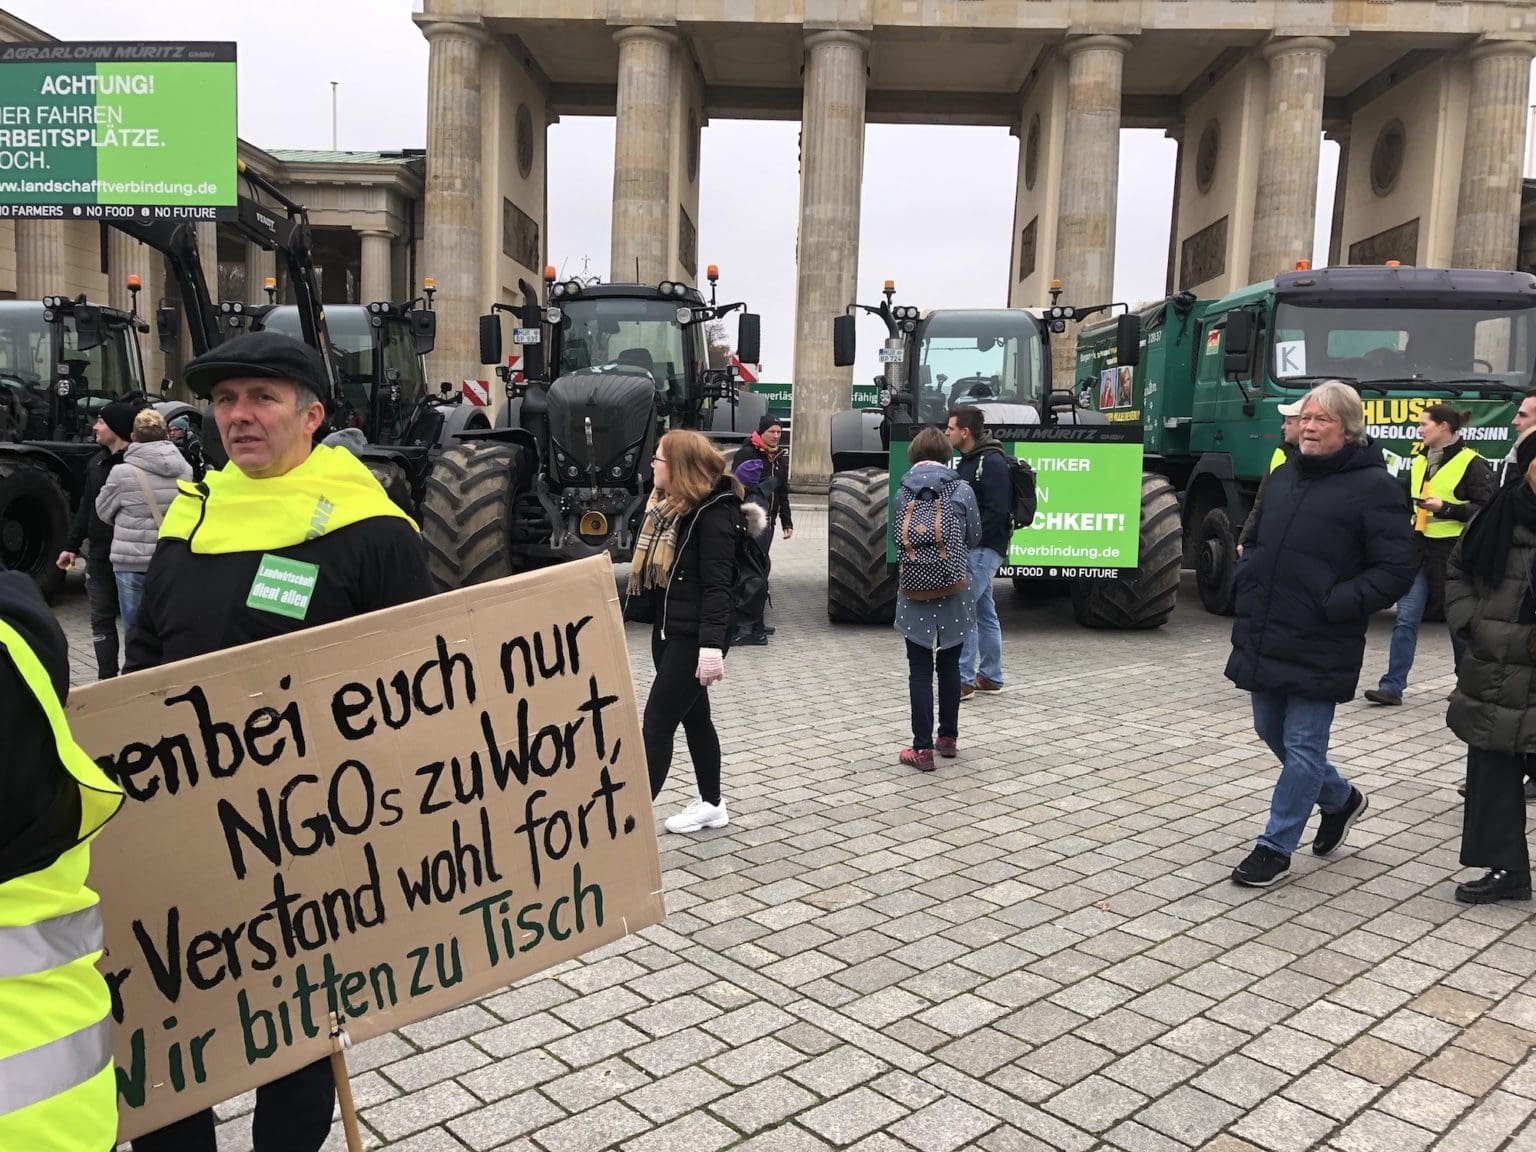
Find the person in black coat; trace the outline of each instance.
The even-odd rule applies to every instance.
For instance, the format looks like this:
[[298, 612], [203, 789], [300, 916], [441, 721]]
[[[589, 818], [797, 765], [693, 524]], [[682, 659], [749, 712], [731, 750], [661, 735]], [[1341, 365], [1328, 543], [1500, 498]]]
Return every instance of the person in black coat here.
[[691, 430], [672, 430], [660, 439], [652, 461], [655, 486], [635, 548], [627, 589], [626, 617], [653, 623], [652, 654], [656, 673], [644, 711], [643, 732], [653, 799], [659, 795], [671, 767], [676, 729], [683, 726], [698, 785], [699, 799], [664, 822], [668, 832], [687, 833], [728, 825], [729, 817], [721, 786], [721, 750], [710, 712], [708, 686], [723, 679], [735, 603], [737, 536], [746, 530], [740, 485], [725, 472], [725, 461], [704, 436]]
[[[792, 539], [794, 531], [789, 495], [789, 453], [780, 447], [783, 426], [778, 416], [767, 414], [761, 418], [757, 432], [740, 446], [731, 464], [734, 473], [755, 460], [760, 466], [751, 469], [752, 482], [741, 478], [747, 500], [761, 507], [766, 514], [766, 527], [754, 534], [765, 555], [769, 553], [776, 528], [781, 527], [784, 540]], [[762, 610], [748, 624], [748, 630], [733, 637], [732, 644], [766, 644], [774, 629], [766, 627], [764, 615], [767, 597]]]
[[1405, 492], [1385, 468], [1382, 452], [1365, 437], [1360, 395], [1343, 382], [1330, 381], [1312, 390], [1303, 400], [1299, 453], [1274, 473], [1235, 574], [1236, 609], [1226, 677], [1252, 694], [1255, 731], [1282, 763], [1267, 827], [1252, 852], [1232, 873], [1236, 884], [1266, 888], [1285, 875], [1314, 805], [1323, 811], [1312, 852], [1327, 856], [1341, 844], [1351, 825], [1367, 809], [1367, 800], [1326, 758], [1335, 705], [1353, 699], [1362, 665], [1369, 616], [1395, 602], [1412, 586], [1419, 564]]
[[992, 589], [997, 572], [1006, 560], [1011, 536], [1012, 483], [1007, 466], [1007, 448], [985, 428], [983, 411], [973, 404], [950, 408], [946, 432], [952, 449], [962, 455], [956, 473], [973, 488], [981, 520], [981, 536], [969, 550], [975, 618], [960, 654], [961, 700], [1001, 692], [1003, 687], [1002, 634]]

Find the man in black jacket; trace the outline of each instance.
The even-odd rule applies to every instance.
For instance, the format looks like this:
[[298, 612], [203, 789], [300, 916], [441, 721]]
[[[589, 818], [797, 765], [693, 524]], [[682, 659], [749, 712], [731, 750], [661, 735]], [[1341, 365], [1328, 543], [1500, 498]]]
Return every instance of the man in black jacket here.
[[[747, 499], [762, 508], [767, 517], [766, 527], [756, 538], [765, 555], [769, 552], [776, 528], [781, 527], [784, 540], [790, 540], [794, 532], [789, 496], [789, 467], [788, 452], [780, 448], [782, 425], [778, 416], [767, 414], [760, 420], [757, 432], [738, 449], [731, 466], [734, 473], [750, 461], [760, 462], [761, 476], [750, 484], [743, 480]], [[774, 630], [765, 626], [766, 597], [763, 608], [749, 624], [749, 630], [732, 638], [732, 645], [764, 645]]]
[[1267, 826], [1253, 851], [1232, 872], [1235, 883], [1264, 888], [1284, 877], [1314, 805], [1323, 812], [1311, 851], [1323, 857], [1335, 851], [1368, 802], [1326, 758], [1335, 705], [1353, 698], [1361, 669], [1369, 616], [1395, 602], [1412, 585], [1419, 563], [1404, 491], [1385, 468], [1381, 451], [1366, 438], [1360, 395], [1344, 383], [1329, 380], [1304, 397], [1298, 455], [1274, 473], [1235, 574], [1236, 608], [1226, 677], [1252, 694], [1255, 731], [1282, 763]]
[[976, 606], [976, 622], [961, 649], [960, 664], [962, 702], [977, 694], [994, 695], [1003, 689], [1001, 630], [993, 594], [993, 582], [1006, 557], [1011, 531], [1012, 484], [1008, 472], [1005, 446], [986, 429], [982, 409], [970, 404], [950, 409], [947, 432], [951, 446], [962, 456], [957, 472], [974, 490], [980, 513], [982, 530], [979, 546], [969, 551], [972, 578], [969, 589]]
[[[415, 524], [388, 498], [361, 461], [344, 449], [313, 446], [313, 437], [324, 416], [325, 369], [316, 350], [277, 333], [261, 332], [234, 338], [188, 364], [187, 387], [208, 398], [230, 465], [183, 489], [166, 515], [136, 621], [127, 642], [127, 671], [156, 666], [349, 618], [430, 596], [434, 591]], [[322, 1060], [258, 1089], [253, 1128], [254, 1152], [316, 1152], [329, 1135], [335, 1093], [328, 1060]], [[213, 1111], [207, 1110], [132, 1141], [134, 1152], [216, 1152]]]
[[123, 461], [123, 453], [130, 441], [136, 406], [124, 401], [113, 401], [102, 408], [93, 427], [94, 436], [102, 451], [93, 456], [86, 466], [85, 485], [64, 549], [56, 560], [56, 566], [67, 573], [72, 568], [85, 541], [90, 544], [86, 568], [86, 581], [98, 679], [118, 676], [119, 652], [117, 621], [119, 610], [114, 572], [110, 558], [113, 528], [95, 513], [96, 499], [112, 468]]

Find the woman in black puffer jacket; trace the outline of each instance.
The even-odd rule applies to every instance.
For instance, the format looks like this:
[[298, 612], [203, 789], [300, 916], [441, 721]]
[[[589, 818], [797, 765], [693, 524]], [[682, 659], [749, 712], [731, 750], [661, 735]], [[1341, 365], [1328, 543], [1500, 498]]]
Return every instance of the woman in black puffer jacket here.
[[721, 788], [721, 751], [710, 713], [708, 686], [724, 678], [724, 658], [735, 608], [736, 540], [745, 529], [740, 486], [725, 472], [725, 461], [706, 438], [694, 431], [674, 430], [661, 437], [652, 460], [655, 486], [637, 543], [628, 584], [629, 617], [653, 622], [652, 651], [656, 674], [644, 711], [643, 729], [653, 800], [658, 796], [670, 770], [676, 729], [683, 726], [699, 789], [699, 800], [664, 822], [669, 832], [686, 833], [727, 825], [728, 815]]

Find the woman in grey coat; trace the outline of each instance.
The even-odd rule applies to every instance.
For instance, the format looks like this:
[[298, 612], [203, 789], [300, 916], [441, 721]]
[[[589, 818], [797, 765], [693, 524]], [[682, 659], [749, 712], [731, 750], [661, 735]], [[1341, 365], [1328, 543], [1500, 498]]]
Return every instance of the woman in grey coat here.
[[131, 629], [141, 600], [145, 576], [156, 547], [161, 520], [178, 493], [178, 481], [192, 479], [192, 468], [174, 442], [170, 441], [164, 419], [153, 409], [143, 409], [135, 416], [132, 440], [125, 450], [122, 465], [111, 471], [96, 500], [97, 516], [112, 527], [111, 557], [125, 636]]
[[1470, 524], [1447, 563], [1446, 622], [1468, 643], [1447, 713], [1447, 724], [1468, 746], [1468, 766], [1460, 863], [1489, 870], [1482, 878], [1457, 885], [1456, 899], [1467, 904], [1530, 899], [1531, 878], [1523, 798], [1524, 758], [1536, 752], [1536, 436], [1527, 433], [1516, 446], [1516, 466], [1524, 480], [1505, 486]]
[[[944, 516], [943, 539], [948, 553], [964, 561], [964, 581], [956, 592], [935, 599], [914, 599], [904, 591], [898, 591], [894, 628], [905, 637], [909, 668], [909, 689], [913, 742], [900, 753], [900, 762], [923, 771], [933, 771], [935, 751], [946, 759], [956, 756], [961, 682], [959, 666], [960, 649], [975, 623], [975, 600], [969, 593], [969, 550], [977, 546], [982, 534], [980, 516], [974, 491], [947, 465], [952, 453], [946, 434], [933, 426], [916, 434], [907, 451], [912, 467], [903, 478], [891, 511], [899, 534], [909, 505], [925, 493], [930, 499], [943, 494], [951, 511]], [[938, 684], [938, 741], [933, 740], [934, 707], [933, 688], [936, 664]]]

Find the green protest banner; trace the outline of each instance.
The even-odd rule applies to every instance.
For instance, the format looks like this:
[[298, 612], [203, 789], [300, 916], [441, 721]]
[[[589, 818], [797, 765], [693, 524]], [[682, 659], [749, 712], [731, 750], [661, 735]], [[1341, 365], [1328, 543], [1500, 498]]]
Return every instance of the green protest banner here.
[[[998, 426], [988, 428], [1012, 454], [1029, 461], [1036, 473], [1038, 505], [1034, 523], [1012, 535], [1000, 577], [1115, 577], [1138, 564], [1143, 449], [1140, 428], [1127, 426], [1071, 426], [1060, 427]], [[904, 425], [893, 427], [890, 454], [891, 497], [908, 469], [907, 446], [919, 426]], [[895, 564], [897, 556], [893, 535], [888, 540], [888, 560]]]
[[0, 45], [0, 218], [156, 219], [161, 218], [215, 220], [237, 215], [237, 123], [236, 52], [234, 43], [106, 43], [22, 44]]
[[[750, 391], [767, 399], [769, 411], [783, 418], [792, 417], [793, 383], [759, 383], [751, 384]], [[878, 403], [878, 389], [872, 384], [864, 385], [854, 384], [852, 391], [852, 407], [858, 409], [875, 407]]]

